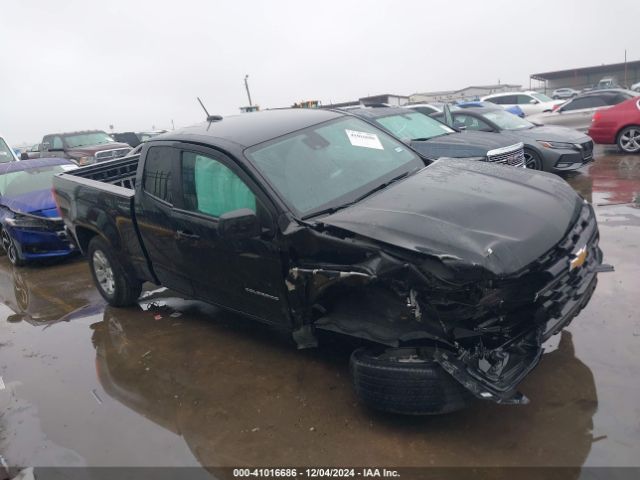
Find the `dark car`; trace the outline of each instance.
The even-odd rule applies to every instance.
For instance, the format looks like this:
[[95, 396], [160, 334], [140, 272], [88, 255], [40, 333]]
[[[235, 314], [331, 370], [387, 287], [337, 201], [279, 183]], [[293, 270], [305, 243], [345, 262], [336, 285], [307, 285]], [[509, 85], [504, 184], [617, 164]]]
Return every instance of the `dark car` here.
[[460, 131], [422, 113], [405, 108], [386, 107], [388, 108], [363, 108], [350, 110], [349, 113], [363, 119], [372, 124], [389, 132], [427, 158], [433, 160], [441, 158], [462, 158], [518, 167], [525, 167], [523, 144], [517, 141], [510, 135], [494, 135], [483, 132], [468, 131]]
[[602, 255], [598, 245], [598, 229], [593, 209], [564, 180], [547, 173], [459, 159], [430, 161], [373, 125], [345, 112], [309, 109], [285, 109], [233, 116], [156, 137], [144, 143], [141, 155], [86, 167], [54, 177], [54, 194], [65, 223], [86, 256], [98, 291], [112, 306], [136, 305], [144, 281], [150, 281], [288, 331], [300, 348], [316, 347], [320, 330], [350, 336], [368, 345], [353, 352], [350, 364], [356, 391], [365, 403], [381, 409], [404, 413], [442, 413], [464, 407], [473, 397], [511, 404], [527, 402], [516, 386], [536, 366], [542, 354], [542, 343], [569, 323], [587, 303], [596, 286]]
[[30, 159], [39, 158], [41, 157], [41, 144], [35, 144], [29, 148], [22, 152], [21, 151], [20, 158], [22, 160], [26, 160]]
[[114, 159], [123, 157], [127, 155], [132, 148], [126, 143], [116, 142], [113, 138], [103, 131], [97, 130], [92, 130], [88, 131], [84, 131], [45, 135], [42, 142], [42, 151], [41, 156], [46, 157], [59, 157], [69, 159], [79, 165], [85, 165]]
[[[554, 126], [540, 126], [495, 107], [477, 107], [451, 111], [453, 126], [468, 131], [476, 131], [511, 134], [516, 141], [524, 142], [524, 155], [527, 168], [552, 172], [570, 171], [580, 168], [593, 160], [593, 142], [589, 136], [576, 130], [564, 127]], [[444, 114], [431, 115], [440, 121], [444, 120]]]
[[113, 133], [112, 136], [116, 141], [128, 144], [133, 148], [137, 147], [143, 142], [153, 137], [161, 134], [166, 132], [166, 130], [158, 130], [160, 131], [142, 132], [129, 132]]
[[15, 265], [21, 265], [29, 261], [47, 258], [68, 256], [75, 251], [74, 245], [68, 237], [56, 207], [51, 190], [51, 183], [54, 175], [76, 167], [73, 163], [65, 159], [51, 158], [27, 160], [0, 165], [0, 225], [2, 246], [10, 262]]

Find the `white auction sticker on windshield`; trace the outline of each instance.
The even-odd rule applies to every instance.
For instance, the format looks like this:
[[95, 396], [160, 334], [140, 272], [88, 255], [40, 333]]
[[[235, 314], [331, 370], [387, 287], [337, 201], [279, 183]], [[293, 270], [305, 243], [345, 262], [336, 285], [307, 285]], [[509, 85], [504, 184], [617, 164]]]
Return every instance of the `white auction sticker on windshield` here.
[[352, 145], [362, 147], [375, 149], [384, 150], [384, 148], [380, 141], [379, 137], [375, 134], [366, 132], [356, 131], [346, 129], [345, 131]]

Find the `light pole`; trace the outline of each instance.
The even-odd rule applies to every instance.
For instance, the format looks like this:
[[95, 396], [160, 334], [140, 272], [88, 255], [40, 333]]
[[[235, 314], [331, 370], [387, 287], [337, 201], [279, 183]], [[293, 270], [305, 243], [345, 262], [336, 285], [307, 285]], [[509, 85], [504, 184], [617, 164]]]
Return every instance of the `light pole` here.
[[248, 97], [249, 102], [249, 106], [252, 106], [252, 102], [249, 89], [248, 82], [248, 75], [249, 74], [245, 75], [244, 82]]

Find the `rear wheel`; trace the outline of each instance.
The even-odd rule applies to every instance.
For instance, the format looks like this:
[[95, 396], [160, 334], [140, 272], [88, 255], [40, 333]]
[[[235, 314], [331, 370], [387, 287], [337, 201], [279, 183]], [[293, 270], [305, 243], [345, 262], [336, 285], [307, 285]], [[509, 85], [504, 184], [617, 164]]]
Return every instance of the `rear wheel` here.
[[536, 170], [542, 170], [542, 162], [540, 156], [535, 152], [533, 150], [525, 149], [524, 152], [525, 164], [527, 169]]
[[640, 152], [640, 126], [629, 126], [621, 130], [617, 138], [617, 145], [620, 150], [625, 153], [636, 153]]
[[91, 272], [97, 288], [102, 296], [110, 305], [118, 307], [127, 306], [134, 304], [140, 295], [142, 287], [142, 283], [131, 275], [118, 260], [109, 244], [100, 237], [95, 237], [90, 241], [87, 253]]
[[353, 352], [350, 362], [350, 367], [356, 393], [363, 402], [372, 408], [395, 413], [415, 415], [428, 415], [448, 413], [464, 408], [470, 404], [475, 397], [432, 359], [422, 354], [418, 348], [401, 348], [376, 351], [369, 348], [362, 348]]
[[16, 266], [20, 266], [25, 264], [25, 261], [19, 257], [18, 250], [13, 239], [9, 233], [4, 229], [2, 229], [1, 236], [2, 245], [3, 249], [6, 253], [7, 257], [12, 264]]

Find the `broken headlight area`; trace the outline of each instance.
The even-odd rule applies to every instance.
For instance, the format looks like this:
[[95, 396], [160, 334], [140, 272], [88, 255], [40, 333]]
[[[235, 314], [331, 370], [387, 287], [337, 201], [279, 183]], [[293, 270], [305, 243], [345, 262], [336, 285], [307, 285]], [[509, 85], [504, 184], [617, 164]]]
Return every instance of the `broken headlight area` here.
[[27, 230], [64, 231], [64, 226], [62, 220], [58, 218], [49, 218], [26, 214], [15, 214], [11, 217], [8, 217], [4, 220], [7, 225], [13, 228], [23, 230]]

